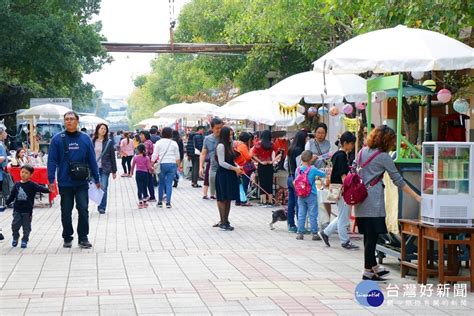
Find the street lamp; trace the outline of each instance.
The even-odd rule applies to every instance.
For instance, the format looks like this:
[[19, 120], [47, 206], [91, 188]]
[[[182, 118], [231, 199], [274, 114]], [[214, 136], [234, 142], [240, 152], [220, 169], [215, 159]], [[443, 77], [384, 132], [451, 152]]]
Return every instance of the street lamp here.
[[274, 80], [281, 76], [280, 75], [278, 71], [270, 70], [266, 75], [267, 80], [268, 78], [269, 83], [269, 87], [272, 87], [273, 85]]

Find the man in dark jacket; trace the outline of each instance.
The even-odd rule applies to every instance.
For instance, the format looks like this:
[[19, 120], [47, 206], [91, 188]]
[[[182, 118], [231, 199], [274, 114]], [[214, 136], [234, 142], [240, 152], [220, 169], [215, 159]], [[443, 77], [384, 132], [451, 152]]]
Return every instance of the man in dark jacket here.
[[149, 134], [150, 132], [150, 139], [154, 145], [158, 140], [160, 140], [161, 139], [159, 135], [158, 134], [158, 127], [154, 125], [150, 128]]
[[99, 177], [98, 165], [96, 159], [94, 149], [90, 138], [88, 135], [78, 131], [79, 115], [71, 110], [64, 115], [65, 131], [54, 136], [49, 147], [47, 168], [48, 172], [49, 188], [53, 192], [55, 188], [56, 170], [60, 197], [61, 195], [61, 218], [63, 229], [62, 236], [64, 240], [63, 247], [71, 249], [74, 231], [72, 224], [72, 209], [76, 200], [76, 207], [78, 211], [78, 224], [77, 229], [79, 245], [82, 248], [91, 248], [92, 244], [88, 240], [89, 227], [88, 210], [89, 199], [88, 194], [89, 189], [87, 172], [83, 172], [88, 168], [97, 188], [101, 188]]
[[190, 133], [188, 141], [186, 148], [188, 157], [192, 163], [192, 186], [196, 188], [202, 187], [198, 184], [199, 174], [199, 160], [200, 154], [202, 150], [204, 137], [203, 138], [204, 130], [204, 126], [198, 126], [195, 133]]

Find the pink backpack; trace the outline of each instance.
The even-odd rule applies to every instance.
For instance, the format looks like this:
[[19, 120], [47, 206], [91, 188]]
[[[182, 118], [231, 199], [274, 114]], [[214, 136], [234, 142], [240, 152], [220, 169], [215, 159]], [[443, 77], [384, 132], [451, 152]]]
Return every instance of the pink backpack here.
[[311, 166], [308, 166], [304, 172], [302, 173], [299, 167], [298, 167], [296, 171], [297, 175], [294, 181], [294, 187], [296, 196], [304, 198], [307, 197], [311, 194], [312, 186], [309, 182], [308, 176], [310, 169], [311, 171]]
[[[346, 204], [351, 205], [356, 205], [361, 203], [367, 198], [368, 194], [367, 188], [362, 179], [355, 168], [352, 168], [351, 172], [346, 176], [343, 182], [342, 191], [343, 191], [342, 195]], [[370, 156], [368, 160], [360, 166], [360, 170], [365, 167], [375, 158], [383, 152], [378, 151], [371, 156]], [[369, 185], [372, 186], [376, 185], [382, 178], [383, 174], [382, 175], [373, 180]], [[362, 153], [361, 149], [356, 163], [357, 167], [360, 164]]]

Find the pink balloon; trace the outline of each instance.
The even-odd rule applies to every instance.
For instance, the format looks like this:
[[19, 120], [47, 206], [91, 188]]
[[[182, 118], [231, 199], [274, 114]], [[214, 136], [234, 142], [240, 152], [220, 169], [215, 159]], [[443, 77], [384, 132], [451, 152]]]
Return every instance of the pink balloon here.
[[443, 102], [441, 103], [446, 103], [450, 101], [452, 96], [451, 92], [447, 89], [442, 89], [437, 93], [437, 97], [438, 101]]
[[315, 116], [317, 113], [317, 108], [312, 106], [312, 108], [311, 106], [308, 110], [308, 116]]
[[356, 108], [359, 110], [365, 110], [366, 106], [366, 104], [364, 103], [356, 103]]
[[343, 112], [347, 115], [348, 115], [352, 114], [353, 110], [353, 108], [351, 104], [345, 104], [343, 108]]
[[340, 113], [338, 108], [336, 106], [332, 106], [329, 110], [329, 114], [332, 116], [336, 116], [340, 114], [338, 113]]

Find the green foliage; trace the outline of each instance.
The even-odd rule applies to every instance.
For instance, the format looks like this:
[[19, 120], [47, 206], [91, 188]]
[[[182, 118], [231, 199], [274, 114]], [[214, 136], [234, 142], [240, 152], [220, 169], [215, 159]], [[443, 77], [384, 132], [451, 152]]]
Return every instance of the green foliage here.
[[[0, 91], [2, 102], [1, 106], [8, 111], [27, 105], [29, 97], [72, 97], [75, 110], [92, 110], [93, 86], [82, 82], [82, 76], [101, 69], [102, 65], [111, 61], [100, 42], [106, 39], [99, 33], [102, 25], [98, 22], [91, 22], [91, 18], [100, 11], [100, 1], [74, 0], [67, 1], [57, 0], [0, 0]], [[17, 93], [10, 93], [12, 89]]]

